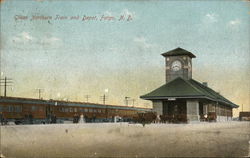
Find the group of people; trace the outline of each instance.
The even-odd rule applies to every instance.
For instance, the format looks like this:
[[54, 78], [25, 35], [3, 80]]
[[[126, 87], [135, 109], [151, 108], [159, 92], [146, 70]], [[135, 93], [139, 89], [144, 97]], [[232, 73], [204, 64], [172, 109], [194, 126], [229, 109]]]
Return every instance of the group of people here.
[[73, 123], [86, 123], [86, 120], [84, 119], [86, 119], [82, 113], [80, 116], [78, 114], [74, 114], [73, 121]]
[[3, 113], [1, 111], [0, 113], [0, 125], [4, 125], [7, 124], [7, 121], [4, 117]]

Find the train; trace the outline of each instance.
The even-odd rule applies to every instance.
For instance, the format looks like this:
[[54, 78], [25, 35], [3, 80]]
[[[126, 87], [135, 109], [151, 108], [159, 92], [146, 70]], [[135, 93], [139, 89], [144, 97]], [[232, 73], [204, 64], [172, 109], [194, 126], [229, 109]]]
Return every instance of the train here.
[[0, 106], [1, 122], [6, 122], [4, 123], [11, 122], [17, 124], [41, 124], [58, 123], [73, 122], [77, 122], [76, 119], [83, 114], [85, 122], [112, 122], [117, 115], [122, 121], [127, 122], [131, 121], [136, 114], [150, 111], [153, 109], [146, 108], [126, 106], [114, 105], [101, 104], [85, 102], [76, 102], [70, 101], [52, 100], [54, 99], [47, 100], [30, 98], [8, 97], [4, 97], [0, 96]]

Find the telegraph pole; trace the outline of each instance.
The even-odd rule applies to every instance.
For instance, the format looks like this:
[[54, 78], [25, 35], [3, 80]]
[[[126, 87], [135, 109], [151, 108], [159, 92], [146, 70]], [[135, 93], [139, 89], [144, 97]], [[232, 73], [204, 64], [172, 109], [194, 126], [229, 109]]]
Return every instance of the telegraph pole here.
[[105, 95], [101, 96], [101, 99], [104, 105], [105, 105], [107, 98], [108, 97], [104, 94]]
[[9, 85], [13, 83], [12, 79], [5, 77], [4, 79], [0, 79], [0, 86], [4, 86], [4, 97], [8, 96], [7, 95], [7, 88], [8, 86], [12, 86], [13, 85]]
[[125, 103], [127, 107], [128, 105], [128, 99], [131, 98], [126, 96], [125, 99]]
[[[105, 105], [107, 98], [107, 97], [104, 93], [104, 95], [100, 97], [104, 105]], [[106, 119], [108, 118], [108, 113], [107, 104], [105, 107]]]
[[43, 89], [39, 88], [35, 89], [38, 91], [38, 98], [41, 99], [41, 94], [43, 91]]
[[132, 99], [132, 105], [134, 108], [135, 99]]
[[86, 102], [88, 102], [88, 101], [90, 97], [90, 95], [85, 95]]

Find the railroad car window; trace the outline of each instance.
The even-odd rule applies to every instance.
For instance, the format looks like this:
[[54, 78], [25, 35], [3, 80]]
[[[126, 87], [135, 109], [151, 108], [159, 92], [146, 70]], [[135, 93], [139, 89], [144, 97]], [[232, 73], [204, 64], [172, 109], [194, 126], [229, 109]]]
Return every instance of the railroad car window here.
[[14, 107], [11, 105], [9, 105], [8, 108], [8, 112], [14, 112]]
[[41, 105], [39, 108], [39, 111], [43, 111], [44, 109]]
[[69, 112], [73, 112], [73, 108], [68, 109], [71, 111]]
[[86, 108], [83, 110], [86, 112], [88, 112], [88, 109]]
[[59, 112], [63, 112], [63, 108], [61, 106], [59, 109]]
[[65, 112], [69, 112], [69, 108], [65, 108]]
[[89, 109], [89, 112], [93, 112], [93, 109]]
[[100, 109], [98, 109], [98, 112], [101, 113], [103, 111]]
[[33, 111], [37, 111], [38, 109], [38, 107], [36, 106], [32, 106], [31, 109]]
[[93, 112], [96, 113], [98, 111], [95, 109], [93, 109]]
[[4, 112], [8, 112], [9, 111], [9, 107], [7, 106], [3, 106], [3, 110]]
[[22, 112], [22, 107], [20, 105], [16, 105], [15, 107], [14, 105], [14, 112]]
[[77, 112], [77, 108], [74, 108], [74, 112]]
[[6, 110], [5, 111], [6, 107], [2, 105], [1, 108], [2, 112], [5, 112]]

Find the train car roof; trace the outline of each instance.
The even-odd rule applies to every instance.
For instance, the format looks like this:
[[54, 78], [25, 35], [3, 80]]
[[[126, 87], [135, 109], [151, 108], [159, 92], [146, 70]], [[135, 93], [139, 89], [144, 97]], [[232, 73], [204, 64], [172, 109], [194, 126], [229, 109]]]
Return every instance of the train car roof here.
[[0, 97], [0, 103], [8, 103], [33, 104], [47, 105], [56, 106], [68, 106], [81, 107], [98, 108], [106, 108], [113, 109], [130, 110], [145, 111], [149, 111], [152, 109], [148, 108], [134, 107], [130, 107], [118, 105], [107, 105], [95, 103], [83, 102], [77, 102], [67, 101], [55, 100], [49, 99], [51, 100], [46, 100], [30, 98], [9, 97]]

